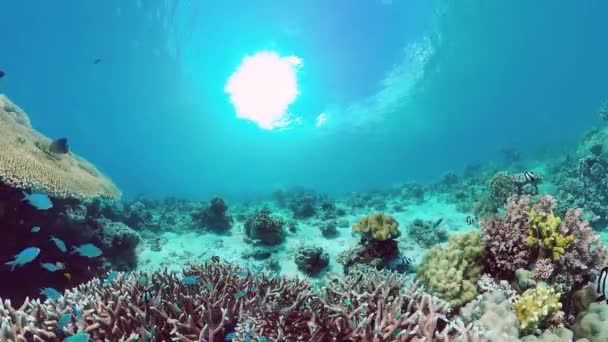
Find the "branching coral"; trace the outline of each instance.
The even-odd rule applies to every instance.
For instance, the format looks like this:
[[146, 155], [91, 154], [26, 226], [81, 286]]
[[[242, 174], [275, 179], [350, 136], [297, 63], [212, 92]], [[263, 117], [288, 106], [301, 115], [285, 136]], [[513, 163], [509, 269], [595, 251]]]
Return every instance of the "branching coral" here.
[[[90, 340], [129, 341], [223, 341], [229, 333], [236, 332], [235, 341], [258, 340], [265, 339], [275, 341], [387, 341], [456, 340], [479, 341], [479, 337], [471, 333], [461, 321], [448, 322], [446, 305], [423, 292], [415, 285], [405, 285], [405, 278], [396, 274], [376, 272], [372, 270], [360, 270], [345, 279], [332, 277], [326, 279], [326, 286], [314, 290], [308, 282], [302, 280], [271, 277], [265, 274], [253, 274], [231, 265], [210, 263], [193, 267], [185, 272], [198, 281], [194, 284], [186, 284], [178, 274], [165, 272], [150, 274], [136, 273], [128, 275], [122, 273], [108, 285], [97, 279], [64, 294], [56, 300], [28, 301], [20, 308], [13, 308], [9, 301], [0, 302], [0, 340], [59, 341], [78, 332], [88, 332]], [[59, 320], [67, 314], [69, 318], [64, 327], [59, 327]]]
[[548, 252], [551, 257], [557, 262], [565, 252], [565, 247], [574, 241], [574, 235], [563, 235], [558, 229], [561, 223], [561, 219], [554, 215], [552, 211], [548, 214], [539, 214], [533, 209], [528, 213], [529, 219], [529, 224], [528, 235], [526, 239], [526, 245], [529, 247], [538, 247], [539, 254], [539, 258], [544, 258]]
[[417, 275], [419, 280], [428, 288], [430, 292], [447, 301], [454, 307], [459, 307], [474, 299], [477, 294], [475, 285], [481, 274], [485, 246], [480, 234], [474, 230], [465, 234], [455, 235], [451, 237], [446, 247], [435, 246], [426, 253], [419, 267]]
[[526, 290], [521, 296], [513, 305], [515, 313], [520, 323], [520, 329], [524, 331], [533, 331], [542, 326], [546, 320], [561, 309], [560, 296], [554, 289], [541, 283], [534, 288]]
[[71, 152], [58, 155], [49, 151], [49, 147], [52, 141], [32, 128], [28, 115], [3, 95], [0, 95], [0, 158], [0, 181], [16, 189], [28, 190], [45, 193], [51, 196], [59, 198], [69, 198], [108, 197], [119, 198], [121, 194], [118, 188], [89, 162]]
[[374, 213], [363, 218], [352, 227], [352, 232], [361, 233], [364, 239], [371, 239], [381, 241], [397, 238], [400, 234], [398, 230], [399, 223], [391, 216], [380, 213]]

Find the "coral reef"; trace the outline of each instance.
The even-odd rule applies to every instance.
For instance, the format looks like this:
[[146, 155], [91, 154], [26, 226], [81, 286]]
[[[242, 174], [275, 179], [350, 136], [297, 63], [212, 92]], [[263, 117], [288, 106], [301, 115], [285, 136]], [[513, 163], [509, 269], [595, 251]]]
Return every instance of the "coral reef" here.
[[437, 245], [429, 250], [424, 256], [418, 269], [417, 278], [431, 292], [447, 302], [453, 307], [459, 307], [474, 299], [477, 295], [476, 284], [481, 275], [485, 245], [481, 236], [478, 232], [472, 231], [468, 233], [453, 235], [444, 249]]
[[360, 233], [362, 234], [362, 239], [367, 240], [372, 240], [383, 241], [389, 239], [394, 239], [400, 236], [398, 229], [399, 224], [393, 217], [382, 213], [376, 213], [367, 216], [358, 221], [352, 228], [353, 232]]
[[608, 306], [604, 303], [591, 303], [585, 311], [580, 312], [576, 322], [573, 327], [574, 336], [578, 339], [586, 339], [590, 342], [599, 342], [608, 340]]
[[560, 260], [561, 256], [565, 253], [565, 248], [574, 241], [574, 236], [562, 234], [558, 229], [561, 223], [561, 219], [554, 215], [552, 211], [548, 214], [544, 213], [537, 213], [533, 208], [529, 213], [529, 223], [528, 236], [526, 239], [526, 245], [529, 247], [538, 247], [539, 258], [542, 259], [547, 257], [551, 257], [556, 261]]
[[514, 311], [520, 323], [520, 330], [532, 332], [542, 327], [551, 316], [555, 314], [561, 309], [560, 296], [553, 288], [541, 283], [534, 288], [526, 290], [513, 304]]
[[245, 234], [252, 239], [259, 240], [263, 243], [269, 245], [274, 245], [279, 244], [285, 240], [284, 222], [280, 217], [272, 216], [270, 210], [266, 209], [262, 209], [252, 214], [245, 222], [244, 227]]
[[218, 197], [213, 197], [210, 202], [209, 205], [193, 215], [192, 217], [194, 221], [198, 221], [203, 226], [217, 233], [224, 233], [230, 230], [233, 220], [231, 215], [227, 213], [228, 209], [228, 206], [222, 198]]
[[327, 220], [329, 221], [322, 222], [319, 227], [323, 236], [329, 238], [334, 237], [338, 235], [337, 226], [337, 224], [335, 220]]
[[497, 213], [498, 209], [504, 206], [508, 198], [513, 195], [518, 195], [522, 193], [520, 183], [515, 175], [505, 172], [497, 172], [488, 183], [487, 190], [479, 200], [473, 205], [473, 212], [480, 217], [487, 217]]
[[0, 150], [4, 151], [0, 155], [0, 181], [13, 188], [44, 193], [56, 198], [84, 198], [101, 196], [117, 198], [121, 196], [119, 189], [90, 163], [73, 153], [58, 154], [48, 150], [52, 140], [34, 130], [26, 113], [14, 104], [4, 95], [0, 95]]
[[323, 251], [322, 247], [302, 246], [298, 248], [296, 253], [294, 257], [295, 262], [299, 270], [300, 270], [307, 274], [312, 276], [317, 274], [329, 264], [329, 255]]
[[223, 341], [228, 334], [234, 334], [233, 340], [239, 341], [268, 339], [272, 341], [297, 339], [309, 341], [342, 340], [372, 341], [457, 340], [480, 341], [480, 337], [467, 329], [461, 321], [448, 322], [446, 305], [429, 296], [414, 284], [406, 285], [405, 278], [389, 273], [382, 273], [371, 270], [360, 270], [345, 279], [328, 276], [323, 287], [313, 289], [309, 283], [296, 279], [272, 278], [262, 274], [254, 275], [230, 265], [210, 263], [194, 266], [184, 272], [195, 282], [185, 283], [178, 274], [165, 272], [150, 274], [119, 274], [111, 283], [96, 279], [67, 292], [56, 300], [28, 301], [19, 308], [13, 308], [9, 301], [0, 301], [0, 340], [31, 340], [59, 341], [78, 332], [86, 332], [91, 340], [131, 341], [136, 340], [163, 341]]
[[441, 243], [447, 240], [448, 236], [447, 232], [444, 228], [440, 227], [441, 220], [434, 222], [430, 221], [426, 221], [419, 219], [415, 219], [409, 226], [407, 231], [409, 236], [420, 245], [427, 248], [432, 246], [438, 243]]

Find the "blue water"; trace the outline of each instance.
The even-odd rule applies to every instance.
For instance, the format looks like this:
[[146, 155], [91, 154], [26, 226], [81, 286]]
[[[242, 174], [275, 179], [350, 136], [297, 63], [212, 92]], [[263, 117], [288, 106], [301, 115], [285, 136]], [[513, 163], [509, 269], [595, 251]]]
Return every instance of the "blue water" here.
[[[608, 11], [608, 1], [465, 1], [453, 2], [412, 0], [314, 1], [88, 1], [68, 0], [59, 2], [0, 1], [0, 69], [7, 73], [0, 83], [0, 89], [28, 112], [36, 129], [51, 137], [69, 137], [73, 150], [95, 163], [119, 185], [127, 197], [143, 192], [156, 197], [170, 195], [200, 199], [216, 193], [235, 198], [268, 191], [280, 186], [305, 185], [324, 192], [343, 192], [385, 186], [404, 180], [429, 181], [449, 170], [459, 170], [468, 163], [496, 159], [501, 147], [513, 145], [530, 155], [548, 147], [554, 149], [577, 140], [583, 132], [598, 122], [597, 109], [606, 95], [608, 72], [605, 15]], [[237, 119], [223, 85], [244, 56], [265, 49], [300, 56], [305, 63], [299, 75], [301, 95], [289, 109], [302, 117], [303, 124], [287, 130], [263, 130], [250, 122]], [[326, 111], [331, 115], [326, 126], [317, 128], [313, 124], [318, 113]], [[424, 62], [405, 58], [414, 45], [424, 52]]]

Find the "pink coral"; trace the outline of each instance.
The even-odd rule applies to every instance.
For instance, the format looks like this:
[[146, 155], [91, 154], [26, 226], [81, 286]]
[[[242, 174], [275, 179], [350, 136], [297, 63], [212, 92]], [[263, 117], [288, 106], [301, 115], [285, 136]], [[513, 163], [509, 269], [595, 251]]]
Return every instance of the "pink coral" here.
[[551, 278], [554, 272], [555, 268], [552, 259], [545, 258], [537, 261], [533, 271], [533, 275], [535, 279], [540, 280], [546, 281]]
[[481, 221], [481, 227], [483, 232], [483, 236], [487, 246], [485, 262], [486, 271], [498, 279], [513, 279], [516, 270], [527, 266], [531, 258], [531, 250], [525, 246], [524, 241], [526, 237], [529, 226], [527, 212], [531, 209], [529, 196], [512, 196], [507, 200], [506, 213], [504, 216], [496, 216], [490, 219]]

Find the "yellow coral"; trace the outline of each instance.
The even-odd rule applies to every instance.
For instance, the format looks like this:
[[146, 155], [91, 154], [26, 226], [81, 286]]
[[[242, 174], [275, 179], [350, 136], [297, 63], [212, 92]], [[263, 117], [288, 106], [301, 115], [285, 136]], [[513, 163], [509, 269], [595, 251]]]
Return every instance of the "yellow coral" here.
[[520, 330], [529, 331], [539, 328], [544, 322], [548, 318], [553, 314], [561, 309], [560, 296], [553, 288], [541, 283], [539, 283], [535, 288], [526, 290], [515, 302], [513, 306], [516, 315], [520, 323]]
[[550, 253], [554, 260], [558, 261], [565, 252], [565, 247], [575, 240], [573, 235], [564, 235], [558, 230], [561, 223], [561, 219], [553, 214], [553, 212], [547, 215], [538, 214], [535, 210], [531, 210], [528, 214], [530, 226], [528, 230], [528, 236], [526, 240], [526, 245], [530, 247], [539, 247], [539, 257], [544, 258], [546, 253]]
[[480, 277], [483, 263], [482, 259], [485, 246], [480, 233], [475, 230], [464, 234], [453, 235], [444, 249], [437, 244], [426, 253], [418, 269], [417, 278], [431, 293], [448, 302], [453, 307], [460, 307], [473, 299], [477, 296], [476, 283]]
[[399, 236], [400, 234], [398, 230], [398, 223], [392, 216], [381, 213], [374, 213], [363, 218], [352, 227], [353, 232], [361, 233], [367, 236], [371, 236], [375, 240], [383, 241], [389, 239], [393, 239]]
[[62, 198], [80, 198], [101, 196], [119, 198], [121, 194], [117, 187], [91, 164], [82, 158], [72, 153], [57, 155], [49, 152], [50, 139], [33, 129], [27, 114], [9, 100], [4, 95], [0, 95], [0, 152], [0, 182], [13, 188], [46, 193], [51, 196]]

